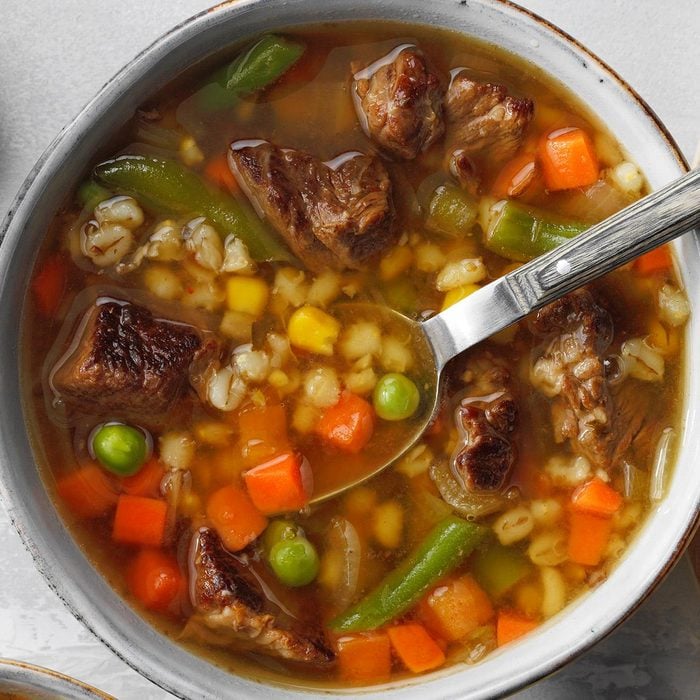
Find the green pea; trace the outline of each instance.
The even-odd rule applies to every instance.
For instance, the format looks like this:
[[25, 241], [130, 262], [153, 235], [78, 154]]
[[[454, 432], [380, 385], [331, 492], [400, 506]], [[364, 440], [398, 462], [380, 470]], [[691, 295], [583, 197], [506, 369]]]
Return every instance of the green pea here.
[[386, 420], [403, 420], [413, 415], [417, 409], [420, 401], [420, 394], [414, 382], [401, 373], [390, 373], [383, 376], [376, 385], [373, 394], [373, 403], [378, 416]]
[[282, 583], [291, 587], [298, 587], [306, 585], [315, 579], [319, 570], [319, 558], [313, 545], [305, 537], [296, 537], [290, 540], [282, 540], [276, 543], [272, 548], [269, 555], [269, 563], [276, 576]]
[[94, 434], [92, 438], [92, 450], [96, 458], [104, 467], [120, 476], [129, 476], [137, 472], [146, 460], [148, 455], [146, 437], [142, 431], [128, 425], [115, 423], [103, 425]]
[[300, 532], [298, 526], [294, 523], [288, 520], [273, 520], [267, 527], [263, 535], [262, 542], [264, 551], [269, 555], [273, 547], [279, 542], [294, 539]]

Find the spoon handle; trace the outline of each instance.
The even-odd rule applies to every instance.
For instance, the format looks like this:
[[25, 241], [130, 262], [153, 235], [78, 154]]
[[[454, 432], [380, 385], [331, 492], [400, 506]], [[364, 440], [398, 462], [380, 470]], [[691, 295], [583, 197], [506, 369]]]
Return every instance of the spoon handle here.
[[519, 320], [528, 314], [647, 252], [700, 225], [700, 170], [695, 170], [629, 206], [566, 243], [507, 274], [425, 322], [423, 328], [435, 352], [439, 367], [464, 350]]

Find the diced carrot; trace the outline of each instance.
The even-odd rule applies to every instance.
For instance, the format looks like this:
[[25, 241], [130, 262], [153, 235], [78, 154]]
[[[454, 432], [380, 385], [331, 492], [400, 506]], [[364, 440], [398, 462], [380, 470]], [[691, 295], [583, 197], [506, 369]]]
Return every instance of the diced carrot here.
[[509, 198], [514, 198], [522, 195], [534, 181], [537, 173], [537, 163], [534, 155], [529, 153], [525, 153], [517, 156], [504, 165], [491, 186], [491, 194], [498, 199]]
[[356, 683], [376, 683], [388, 680], [391, 673], [391, 649], [389, 637], [385, 632], [372, 632], [368, 633], [344, 636], [337, 640], [337, 655], [340, 674], [344, 680]]
[[572, 509], [597, 515], [607, 517], [614, 515], [619, 509], [623, 502], [622, 496], [610, 486], [597, 477], [594, 478], [576, 488], [571, 497]]
[[636, 259], [633, 264], [634, 270], [643, 275], [651, 275], [657, 272], [668, 270], [672, 265], [672, 258], [668, 246], [664, 245], [649, 252]]
[[243, 477], [251, 500], [258, 510], [267, 515], [272, 514], [298, 510], [304, 507], [309, 501], [312, 490], [312, 475], [308, 461], [299, 452], [286, 452], [244, 473]]
[[115, 514], [112, 533], [112, 538], [117, 542], [150, 546], [158, 546], [162, 544], [164, 538], [167, 512], [167, 504], [163, 500], [125, 494], [119, 497]]
[[423, 600], [420, 605], [420, 616], [431, 632], [450, 641], [459, 640], [480, 626], [491, 620], [494, 614], [493, 607], [487, 595], [470, 575], [466, 575], [446, 581], [434, 588]]
[[546, 187], [551, 191], [568, 189], [590, 185], [597, 181], [599, 174], [599, 164], [592, 139], [584, 130], [577, 127], [567, 127], [562, 129], [558, 129], [545, 135], [540, 142], [538, 152]]
[[140, 550], [128, 566], [126, 580], [133, 595], [147, 608], [162, 611], [167, 610], [172, 604], [183, 589], [184, 579], [175, 558], [157, 549], [144, 549]]
[[289, 449], [286, 412], [284, 406], [278, 403], [269, 403], [264, 406], [254, 406], [246, 409], [239, 414], [239, 426], [241, 451], [245, 466], [255, 466], [266, 460]]
[[38, 311], [45, 317], [51, 318], [57, 311], [67, 285], [68, 270], [66, 261], [61, 254], [57, 253], [48, 258], [32, 281], [32, 289]]
[[234, 485], [230, 485], [220, 488], [209, 497], [206, 508], [207, 516], [227, 549], [234, 552], [242, 549], [259, 536], [267, 526], [268, 520], [255, 506], [244, 490]]
[[612, 519], [608, 517], [602, 517], [585, 512], [570, 509], [569, 516], [569, 522], [570, 528], [568, 546], [568, 556], [571, 561], [587, 566], [595, 566], [600, 562], [609, 540], [612, 527]]
[[161, 463], [154, 457], [147, 462], [134, 474], [121, 480], [121, 488], [124, 493], [136, 496], [157, 497], [160, 493], [160, 485], [164, 475], [165, 471]]
[[534, 629], [538, 626], [538, 622], [513, 611], [507, 610], [500, 610], [497, 617], [496, 630], [497, 644], [499, 647], [512, 641], [526, 634]]
[[204, 174], [207, 179], [219, 188], [226, 190], [232, 193], [239, 189], [237, 182], [228, 164], [227, 156], [223, 154], [210, 160], [204, 168]]
[[94, 464], [90, 464], [60, 478], [57, 483], [57, 493], [73, 514], [80, 518], [94, 518], [105, 514], [116, 504], [118, 496], [109, 479], [102, 469]]
[[428, 633], [423, 625], [416, 623], [407, 623], [389, 628], [387, 634], [396, 653], [408, 670], [414, 673], [419, 673], [439, 667], [445, 662], [445, 654], [438, 644]]
[[363, 449], [373, 434], [375, 421], [374, 409], [366, 400], [346, 390], [341, 396], [339, 401], [324, 412], [317, 426], [317, 432], [329, 445], [351, 453], [356, 453]]

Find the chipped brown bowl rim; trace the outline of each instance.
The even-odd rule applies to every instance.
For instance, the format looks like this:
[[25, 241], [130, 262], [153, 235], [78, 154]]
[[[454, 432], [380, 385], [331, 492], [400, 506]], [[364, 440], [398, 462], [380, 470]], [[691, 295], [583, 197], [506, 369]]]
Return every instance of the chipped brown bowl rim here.
[[112, 696], [88, 684], [57, 671], [23, 661], [0, 658], [0, 693], [26, 693], [31, 692], [31, 700], [51, 700], [58, 697], [68, 700], [116, 700]]

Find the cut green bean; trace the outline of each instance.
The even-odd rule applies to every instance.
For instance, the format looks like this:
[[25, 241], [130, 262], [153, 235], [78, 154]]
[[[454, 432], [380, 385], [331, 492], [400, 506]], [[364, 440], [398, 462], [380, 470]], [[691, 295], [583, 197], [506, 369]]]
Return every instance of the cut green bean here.
[[232, 106], [239, 98], [253, 93], [277, 81], [293, 65], [299, 60], [305, 49], [303, 45], [275, 35], [265, 35], [246, 51], [242, 52], [232, 63], [216, 72], [211, 78], [211, 82], [200, 91], [199, 102], [202, 107], [211, 110], [221, 109]]
[[488, 529], [454, 516], [448, 516], [434, 527], [415, 551], [406, 559], [360, 602], [330, 622], [330, 628], [337, 632], [348, 632], [372, 630], [399, 616], [416, 604], [428, 589], [443, 577], [459, 566], [486, 535]]
[[96, 166], [94, 173], [97, 179], [121, 193], [132, 195], [144, 205], [169, 214], [205, 216], [224, 238], [231, 234], [245, 243], [252, 258], [257, 261], [294, 261], [293, 256], [277, 236], [268, 230], [249, 207], [222, 192], [210, 189], [198, 175], [173, 161], [143, 156], [123, 156]]
[[78, 188], [77, 195], [78, 200], [84, 209], [93, 209], [99, 203], [112, 197], [112, 194], [109, 190], [92, 180], [87, 180]]
[[504, 200], [492, 205], [485, 237], [485, 248], [501, 256], [516, 261], [525, 262], [550, 251], [586, 230], [590, 225], [585, 223], [556, 221], [545, 213], [524, 207], [520, 204], [510, 200]]

